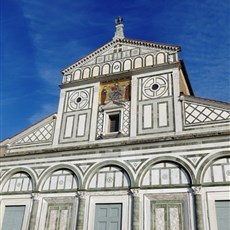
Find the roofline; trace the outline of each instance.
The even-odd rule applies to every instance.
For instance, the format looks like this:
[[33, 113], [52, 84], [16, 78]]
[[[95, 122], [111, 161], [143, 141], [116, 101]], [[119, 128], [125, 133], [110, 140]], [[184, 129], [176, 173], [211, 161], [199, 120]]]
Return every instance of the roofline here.
[[213, 103], [218, 104], [219, 107], [221, 105], [227, 109], [230, 109], [230, 103], [228, 102], [220, 101], [213, 99], [200, 97], [187, 95], [181, 95], [181, 99], [192, 102], [197, 102], [197, 100], [204, 102]]
[[185, 79], [190, 93], [192, 97], [193, 95], [194, 97], [194, 92], [192, 88], [192, 86], [190, 82], [186, 68], [183, 60], [179, 60], [180, 66], [184, 74]]
[[135, 39], [129, 38], [125, 38], [121, 39], [111, 40], [111, 41], [106, 43], [92, 52], [79, 59], [75, 62], [69, 66], [60, 71], [62, 72], [60, 73], [64, 74], [66, 73], [77, 66], [79, 64], [89, 60], [100, 52], [104, 50], [109, 47], [118, 42], [121, 42], [129, 44], [141, 45], [151, 47], [163, 49], [173, 50], [179, 52], [181, 51], [181, 47], [177, 45], [166, 44], [164, 43], [153, 42], [142, 40]]
[[58, 115], [57, 114], [57, 112], [55, 112], [38, 121], [30, 126], [26, 128], [21, 131], [20, 131], [17, 133], [10, 137], [8, 137], [4, 139], [1, 141], [0, 142], [1, 143], [2, 143], [7, 140], [10, 140], [18, 135], [22, 133], [33, 126], [34, 126], [47, 119], [52, 116]]

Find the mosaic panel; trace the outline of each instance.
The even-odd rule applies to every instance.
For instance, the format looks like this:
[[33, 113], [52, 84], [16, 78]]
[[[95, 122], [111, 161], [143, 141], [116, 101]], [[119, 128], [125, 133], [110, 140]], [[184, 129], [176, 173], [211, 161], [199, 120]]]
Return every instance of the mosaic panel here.
[[90, 181], [89, 186], [89, 188], [127, 188], [130, 184], [129, 178], [125, 171], [120, 168], [112, 166], [108, 166], [110, 167], [106, 167], [102, 168], [96, 173], [95, 174]]
[[44, 125], [32, 131], [26, 135], [12, 143], [12, 145], [19, 145], [28, 144], [36, 142], [50, 142], [52, 141], [54, 125], [54, 121], [51, 121], [51, 122]]
[[7, 181], [3, 187], [2, 191], [5, 192], [21, 192], [32, 191], [32, 183], [30, 177], [25, 173], [16, 173], [9, 179]]
[[185, 185], [190, 184], [190, 180], [189, 177], [185, 171], [179, 166], [173, 163], [158, 163], [160, 164], [153, 165], [146, 173], [143, 179], [142, 184], [142, 185], [146, 186], [150, 186], [150, 185], [154, 186], [158, 186], [179, 185]]
[[209, 106], [198, 104], [186, 102], [184, 104], [184, 121], [185, 125], [189, 125], [194, 124], [194, 125], [199, 124], [212, 122], [219, 121], [229, 120], [230, 118], [230, 111], [216, 108], [213, 108]]
[[126, 101], [130, 101], [131, 97], [131, 90], [130, 79], [124, 79], [117, 81], [112, 81], [103, 83], [102, 82], [100, 86], [99, 99], [99, 104], [104, 105], [110, 102], [111, 101], [119, 101], [117, 102]]
[[229, 183], [230, 181], [230, 158], [223, 158], [218, 160], [217, 160], [210, 165], [206, 171], [204, 175], [203, 182], [206, 183], [217, 183], [215, 182], [224, 183]]
[[64, 190], [77, 189], [78, 187], [77, 179], [75, 175], [70, 171], [66, 170], [59, 170], [57, 171], [56, 171], [50, 176], [48, 178], [45, 182], [42, 188], [43, 191], [56, 190]]

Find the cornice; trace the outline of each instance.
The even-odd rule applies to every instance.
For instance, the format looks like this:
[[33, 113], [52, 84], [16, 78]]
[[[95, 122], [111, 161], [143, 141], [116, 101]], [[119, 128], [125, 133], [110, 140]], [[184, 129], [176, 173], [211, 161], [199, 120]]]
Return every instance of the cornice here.
[[151, 48], [161, 49], [171, 51], [177, 52], [181, 51], [181, 47], [180, 46], [167, 44], [154, 42], [150, 42], [142, 40], [133, 39], [129, 38], [125, 38], [123, 39], [119, 39], [113, 40], [107, 43], [84, 57], [77, 61], [73, 64], [66, 68], [61, 71], [61, 72], [63, 75], [70, 72], [70, 71], [78, 66], [83, 64], [88, 61], [89, 61], [93, 58], [97, 57], [101, 52], [105, 51], [111, 47], [111, 46], [117, 44], [115, 43], [120, 43], [125, 44], [136, 45]]
[[225, 136], [229, 138], [230, 132], [230, 130], [226, 129], [226, 130], [200, 132], [196, 133], [186, 133], [174, 134], [176, 133], [167, 136], [151, 137], [146, 138], [142, 137], [134, 139], [130, 139], [122, 140], [116, 142], [115, 143], [113, 138], [110, 142], [95, 141], [94, 143], [86, 143], [83, 145], [67, 146], [63, 146], [59, 147], [57, 146], [44, 149], [42, 149], [23, 151], [10, 153], [6, 153], [4, 156], [0, 157], [1, 160], [5, 159], [16, 158], [20, 156], [25, 156], [32, 157], [36, 154], [40, 155], [43, 154], [61, 153], [66, 152], [67, 155], [69, 151], [91, 150], [94, 149], [94, 150], [99, 149], [118, 147], [130, 146], [135, 145], [140, 145], [152, 143], [158, 143], [175, 141], [194, 140], [200, 141], [197, 139], [204, 138], [209, 138]]

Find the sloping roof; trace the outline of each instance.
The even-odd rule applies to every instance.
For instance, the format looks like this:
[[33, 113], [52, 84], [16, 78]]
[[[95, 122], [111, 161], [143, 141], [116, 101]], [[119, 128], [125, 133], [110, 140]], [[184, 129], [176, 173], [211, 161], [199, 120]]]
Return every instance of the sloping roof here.
[[177, 52], [181, 51], [181, 47], [177, 45], [165, 44], [163, 43], [153, 42], [142, 40], [127, 38], [122, 38], [124, 39], [119, 39], [113, 40], [107, 43], [89, 54], [78, 60], [76, 62], [62, 70], [61, 72], [64, 74], [70, 71], [74, 68], [90, 60], [96, 56], [98, 56], [104, 52], [104, 51], [109, 49], [113, 47], [114, 45], [119, 44], [139, 46], [148, 48], [159, 49], [167, 51], [172, 51]]

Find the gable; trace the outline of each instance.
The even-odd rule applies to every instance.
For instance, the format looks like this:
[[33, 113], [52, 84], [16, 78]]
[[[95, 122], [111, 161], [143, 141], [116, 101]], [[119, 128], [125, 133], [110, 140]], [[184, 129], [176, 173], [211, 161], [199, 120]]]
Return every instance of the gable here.
[[92, 53], [81, 59], [77, 62], [62, 71], [63, 75], [64, 73], [63, 83], [67, 83], [78, 80], [101, 76], [114, 73], [117, 73], [134, 69], [146, 67], [166, 63], [170, 63], [178, 61], [178, 54], [177, 54], [180, 50], [180, 46], [175, 46], [158, 43], [155, 43], [138, 40], [130, 39], [117, 39], [106, 44]]
[[230, 107], [229, 103], [220, 102], [212, 100], [195, 97], [189, 96], [182, 96], [181, 98], [183, 102], [183, 108], [184, 128], [195, 128], [200, 126], [209, 125], [225, 124], [230, 122]]
[[52, 115], [46, 118], [32, 126], [20, 133], [9, 139], [7, 144], [9, 148], [19, 148], [23, 147], [24, 148], [27, 146], [48, 145], [52, 144], [54, 130], [55, 126], [55, 122], [56, 118], [54, 113]]

